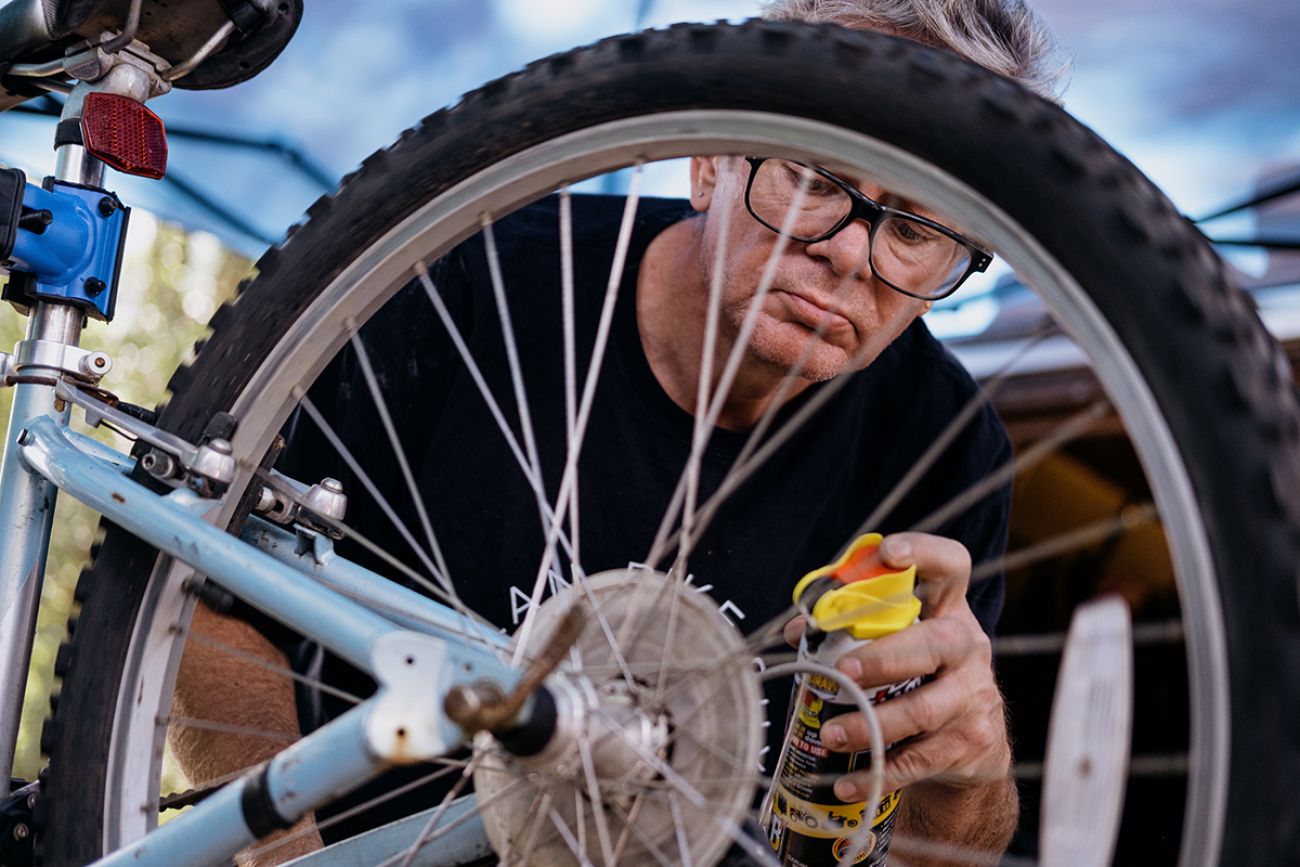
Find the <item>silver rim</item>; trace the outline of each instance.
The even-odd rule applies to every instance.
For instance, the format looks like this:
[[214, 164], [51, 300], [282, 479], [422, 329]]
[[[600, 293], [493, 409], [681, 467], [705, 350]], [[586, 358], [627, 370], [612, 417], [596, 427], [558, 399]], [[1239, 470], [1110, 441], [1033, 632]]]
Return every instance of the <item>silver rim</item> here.
[[[429, 202], [382, 238], [325, 288], [264, 361], [232, 410], [242, 421], [234, 444], [238, 454], [260, 453], [256, 447], [281, 426], [296, 402], [290, 389], [311, 380], [346, 341], [345, 320], [363, 321], [408, 281], [414, 263], [427, 261], [477, 231], [479, 213], [503, 213], [564, 183], [636, 162], [712, 152], [760, 152], [775, 155], [810, 155], [836, 166], [869, 165], [872, 174], [923, 205], [942, 201], [942, 210], [967, 225], [982, 225], [982, 235], [1040, 295], [1090, 357], [1107, 395], [1125, 420], [1168, 532], [1180, 591], [1191, 688], [1189, 783], [1181, 856], [1183, 864], [1220, 849], [1227, 788], [1230, 724], [1227, 656], [1217, 586], [1197, 501], [1173, 437], [1133, 360], [1077, 282], [1021, 226], [971, 188], [904, 151], [863, 135], [817, 122], [755, 112], [704, 110], [621, 120], [560, 137], [499, 162]], [[177, 574], [160, 567], [138, 618], [121, 695], [137, 699], [118, 703], [110, 760], [105, 844], [110, 850], [142, 834], [153, 820], [139, 809], [157, 797], [161, 734], [155, 724], [162, 695], [170, 695], [181, 644], [169, 629], [189, 616]], [[150, 756], [148, 772], [131, 757]], [[231, 504], [214, 520], [227, 522]]]

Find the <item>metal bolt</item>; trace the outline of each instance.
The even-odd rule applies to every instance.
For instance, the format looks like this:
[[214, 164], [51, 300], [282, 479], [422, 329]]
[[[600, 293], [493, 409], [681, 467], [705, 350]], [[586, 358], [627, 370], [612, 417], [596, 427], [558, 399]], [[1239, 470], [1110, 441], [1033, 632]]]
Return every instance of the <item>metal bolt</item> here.
[[26, 799], [26, 805], [28, 809], [34, 809], [38, 800], [38, 794], [35, 792], [31, 792]]
[[107, 373], [111, 368], [111, 358], [105, 353], [101, 351], [95, 351], [83, 357], [79, 363], [82, 373], [94, 377], [98, 377]]
[[104, 281], [95, 277], [85, 278], [84, 284], [87, 295], [91, 297], [95, 297], [102, 293], [106, 289], [106, 285]]
[[30, 835], [30, 830], [28, 826], [22, 822], [13, 826], [12, 836], [17, 841], [25, 841]]
[[338, 480], [331, 478], [325, 478], [320, 483], [322, 488], [332, 493], [340, 494], [344, 492], [343, 484]]
[[213, 438], [206, 445], [215, 452], [222, 455], [229, 455], [233, 454], [233, 449], [231, 443], [227, 440], [223, 438]]
[[141, 458], [141, 465], [143, 469], [158, 478], [170, 478], [176, 473], [176, 462], [171, 456], [152, 449]]
[[98, 209], [100, 214], [106, 218], [111, 216], [117, 210], [118, 205], [115, 199], [109, 196], [103, 196], [98, 203]]

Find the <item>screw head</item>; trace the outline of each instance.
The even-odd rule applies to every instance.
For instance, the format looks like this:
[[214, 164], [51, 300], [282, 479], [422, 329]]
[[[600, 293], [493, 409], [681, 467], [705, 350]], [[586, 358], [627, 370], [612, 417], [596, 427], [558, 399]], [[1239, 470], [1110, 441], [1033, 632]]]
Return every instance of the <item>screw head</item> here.
[[331, 478], [325, 478], [320, 483], [322, 488], [332, 493], [342, 494], [344, 490], [342, 483], [338, 480]]
[[85, 290], [88, 296], [95, 297], [102, 293], [106, 289], [106, 285], [104, 281], [95, 277], [85, 278], [84, 284]]
[[98, 203], [98, 210], [101, 215], [106, 218], [111, 216], [118, 209], [118, 204], [114, 198], [110, 196], [103, 196]]
[[25, 841], [30, 835], [30, 829], [25, 823], [19, 823], [14, 826], [12, 832], [13, 838], [18, 841]]

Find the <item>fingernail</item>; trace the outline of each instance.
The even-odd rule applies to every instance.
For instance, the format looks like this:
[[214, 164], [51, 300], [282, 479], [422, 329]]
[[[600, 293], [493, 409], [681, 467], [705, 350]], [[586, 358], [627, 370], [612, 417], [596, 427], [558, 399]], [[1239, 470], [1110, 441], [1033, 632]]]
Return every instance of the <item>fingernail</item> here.
[[882, 544], [882, 552], [887, 559], [891, 561], [896, 565], [911, 558], [912, 554], [912, 547], [909, 542], [902, 540], [891, 538], [885, 540]]
[[834, 749], [840, 749], [846, 744], [846, 738], [844, 730], [839, 725], [828, 725], [822, 729], [821, 738], [824, 744], [828, 747]]
[[833, 787], [835, 795], [843, 801], [847, 802], [851, 802], [860, 797], [857, 787], [850, 782], [844, 779], [837, 780]]
[[838, 670], [856, 682], [862, 677], [862, 664], [856, 659], [851, 657], [839, 660], [836, 664]]

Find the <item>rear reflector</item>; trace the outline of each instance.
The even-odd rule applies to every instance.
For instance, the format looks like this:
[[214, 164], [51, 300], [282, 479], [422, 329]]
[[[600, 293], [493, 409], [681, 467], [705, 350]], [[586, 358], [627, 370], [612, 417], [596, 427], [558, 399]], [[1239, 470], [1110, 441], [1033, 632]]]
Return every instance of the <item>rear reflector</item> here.
[[163, 177], [166, 171], [167, 147], [164, 126], [160, 118], [142, 104], [128, 97], [95, 91], [85, 97], [81, 120], [81, 128], [85, 149], [109, 166], [124, 173], [158, 179]]

